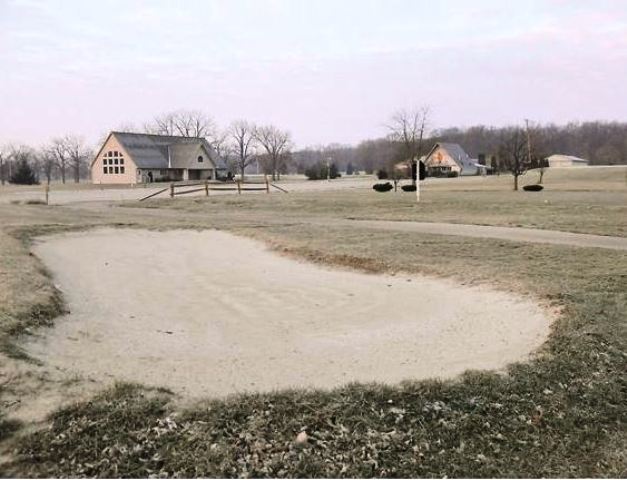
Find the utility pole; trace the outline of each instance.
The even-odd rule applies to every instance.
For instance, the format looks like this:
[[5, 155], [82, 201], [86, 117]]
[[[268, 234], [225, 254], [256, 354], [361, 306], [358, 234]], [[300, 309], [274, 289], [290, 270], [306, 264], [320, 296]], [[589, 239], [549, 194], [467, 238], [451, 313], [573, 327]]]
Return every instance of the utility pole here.
[[420, 201], [420, 165], [421, 163], [419, 159], [416, 159], [416, 179], [415, 183], [416, 187], [416, 198], [418, 204]]
[[526, 128], [527, 142], [528, 166], [529, 164], [528, 168], [531, 168], [531, 146], [530, 139], [529, 124], [529, 120], [525, 119]]
[[330, 181], [330, 162], [331, 158], [329, 157], [326, 158], [327, 176], [327, 181]]

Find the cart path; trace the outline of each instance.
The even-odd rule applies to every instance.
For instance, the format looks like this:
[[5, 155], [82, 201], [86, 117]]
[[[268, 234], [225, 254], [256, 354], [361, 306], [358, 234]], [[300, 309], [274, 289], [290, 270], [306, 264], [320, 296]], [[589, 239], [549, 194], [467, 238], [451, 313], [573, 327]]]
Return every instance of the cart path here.
[[427, 234], [461, 236], [481, 238], [492, 238], [511, 241], [561, 245], [592, 248], [602, 248], [618, 250], [627, 250], [627, 237], [621, 237], [576, 233], [548, 230], [517, 227], [486, 226], [482, 225], [401, 221], [357, 220], [346, 220], [346, 224], [376, 229]]

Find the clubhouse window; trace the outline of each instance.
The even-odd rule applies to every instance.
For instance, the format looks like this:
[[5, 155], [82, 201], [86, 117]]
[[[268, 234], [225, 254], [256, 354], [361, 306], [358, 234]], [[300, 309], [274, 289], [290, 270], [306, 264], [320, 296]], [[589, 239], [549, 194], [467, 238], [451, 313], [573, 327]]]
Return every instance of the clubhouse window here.
[[[104, 154], [103, 159], [103, 174], [124, 174], [125, 168], [120, 166], [124, 165], [124, 159], [122, 153], [118, 151], [109, 151]], [[115, 165], [115, 167], [112, 166]]]

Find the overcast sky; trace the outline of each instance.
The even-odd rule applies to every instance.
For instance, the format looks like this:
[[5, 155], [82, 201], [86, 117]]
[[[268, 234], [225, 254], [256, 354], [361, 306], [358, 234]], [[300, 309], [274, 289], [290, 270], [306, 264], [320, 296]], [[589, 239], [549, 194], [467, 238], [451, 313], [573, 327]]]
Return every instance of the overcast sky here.
[[134, 123], [140, 125], [159, 113], [181, 108], [206, 110], [221, 126], [239, 118], [276, 125], [291, 131], [298, 146], [335, 142], [350, 143], [386, 134], [384, 123], [397, 108], [428, 104], [433, 110], [433, 127], [512, 124], [527, 118], [537, 121], [563, 123], [575, 120], [627, 120], [627, 1], [437, 1], [297, 0], [241, 1], [146, 1], [0, 0], [0, 143], [11, 141], [39, 144], [58, 134], [77, 133], [93, 143], [106, 131]]

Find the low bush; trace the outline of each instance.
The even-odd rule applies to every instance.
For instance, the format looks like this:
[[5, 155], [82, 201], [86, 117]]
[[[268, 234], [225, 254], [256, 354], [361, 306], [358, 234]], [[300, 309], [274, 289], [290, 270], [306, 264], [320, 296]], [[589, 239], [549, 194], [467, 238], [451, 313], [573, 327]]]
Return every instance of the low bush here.
[[523, 186], [523, 190], [526, 191], [531, 191], [536, 192], [534, 191], [539, 191], [543, 190], [543, 186], [538, 184], [533, 184], [535, 185], [527, 185]]
[[373, 185], [373, 189], [378, 192], [387, 192], [393, 189], [392, 183], [388, 182], [384, 182], [386, 183], [380, 183]]
[[416, 185], [403, 185], [402, 187], [401, 185], [401, 189], [406, 192], [415, 192], [417, 188]]

